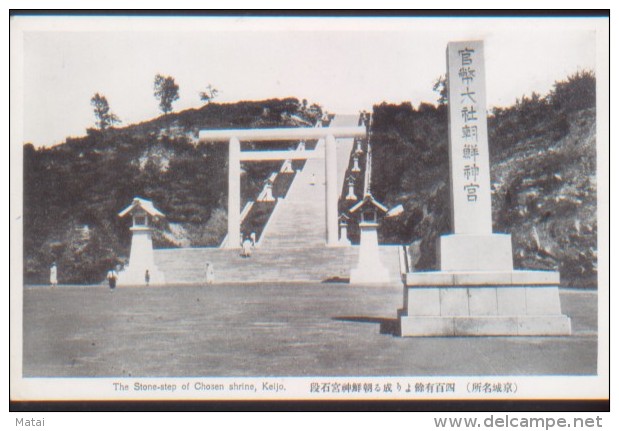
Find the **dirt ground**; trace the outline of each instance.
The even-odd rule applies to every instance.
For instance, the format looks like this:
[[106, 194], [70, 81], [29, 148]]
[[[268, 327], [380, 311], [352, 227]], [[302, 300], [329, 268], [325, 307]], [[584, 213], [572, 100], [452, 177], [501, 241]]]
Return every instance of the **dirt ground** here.
[[28, 377], [72, 377], [293, 376], [561, 375], [596, 375], [597, 351], [597, 295], [595, 291], [561, 290], [562, 311], [572, 318], [573, 335], [566, 337], [457, 337], [401, 338], [396, 335], [398, 308], [402, 307], [402, 287], [352, 287], [346, 284], [334, 284], [227, 285], [121, 288], [111, 291], [103, 286], [61, 286], [53, 290], [46, 286], [29, 286], [24, 289], [23, 328], [23, 376]]

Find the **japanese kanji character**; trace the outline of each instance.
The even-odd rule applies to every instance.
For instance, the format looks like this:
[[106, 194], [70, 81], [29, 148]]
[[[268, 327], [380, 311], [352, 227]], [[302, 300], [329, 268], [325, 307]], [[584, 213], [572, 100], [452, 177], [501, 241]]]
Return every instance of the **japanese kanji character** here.
[[472, 202], [477, 201], [477, 190], [480, 186], [477, 184], [469, 183], [471, 184], [464, 185], [464, 190], [468, 191], [467, 192], [467, 200], [468, 202]]
[[465, 92], [461, 93], [462, 98], [461, 103], [464, 103], [466, 98], [468, 98], [472, 103], [476, 103], [476, 101], [473, 97], [473, 96], [476, 92], [475, 91], [471, 91], [467, 85]]
[[462, 82], [468, 86], [474, 79], [476, 70], [472, 68], [468, 67], [463, 67], [459, 69], [459, 73], [458, 74], [461, 79]]
[[465, 124], [471, 121], [477, 121], [478, 119], [476, 116], [477, 111], [476, 111], [474, 106], [466, 107], [465, 105], [461, 110], [461, 114], [463, 119], [464, 119]]
[[463, 150], [463, 158], [468, 160], [472, 158], [475, 162], [477, 160], [476, 159], [479, 155], [479, 149], [477, 145], [465, 144], [464, 143]]
[[472, 64], [473, 60], [471, 56], [471, 54], [475, 52], [475, 50], [467, 48], [463, 49], [465, 50], [459, 50], [458, 53], [459, 54], [461, 58], [461, 62], [462, 66], [467, 66]]
[[475, 182], [479, 174], [479, 167], [475, 164], [472, 165], [465, 165], [463, 170], [464, 176], [467, 180], [471, 180], [471, 177]]
[[477, 126], [473, 125], [474, 126], [470, 126], [466, 125], [462, 127], [462, 137], [463, 139], [467, 139], [474, 138], [477, 142]]

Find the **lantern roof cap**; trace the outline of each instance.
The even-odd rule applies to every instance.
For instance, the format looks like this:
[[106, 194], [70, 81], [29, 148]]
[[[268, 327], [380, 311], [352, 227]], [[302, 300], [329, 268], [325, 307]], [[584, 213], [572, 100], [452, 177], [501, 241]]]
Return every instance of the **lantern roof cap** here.
[[142, 198], [135, 196], [131, 204], [120, 212], [118, 213], [119, 217], [123, 217], [128, 214], [133, 213], [135, 210], [140, 209], [144, 210], [145, 212], [154, 217], [164, 217], [166, 216], [153, 205], [152, 201]]
[[366, 206], [373, 206], [381, 211], [386, 213], [389, 209], [379, 202], [370, 194], [366, 194], [363, 199], [356, 204], [350, 208], [349, 213], [353, 213]]

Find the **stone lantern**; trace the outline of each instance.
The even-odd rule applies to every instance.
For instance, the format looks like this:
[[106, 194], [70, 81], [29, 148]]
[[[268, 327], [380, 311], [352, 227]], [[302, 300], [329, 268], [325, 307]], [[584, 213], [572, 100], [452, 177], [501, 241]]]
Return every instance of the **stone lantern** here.
[[[135, 285], [158, 284], [165, 284], [164, 274], [155, 266], [152, 239], [152, 221], [165, 215], [155, 208], [152, 202], [143, 198], [135, 197], [132, 203], [118, 214], [121, 219], [129, 214], [132, 218], [132, 225], [130, 229], [132, 232], [131, 249], [128, 265], [119, 273], [118, 280], [118, 285]], [[148, 277], [145, 276], [148, 270]]]
[[353, 157], [353, 166], [351, 170], [351, 172], [355, 172], [356, 173], [361, 171], [359, 165], [359, 155], [357, 154], [356, 153]]
[[274, 172], [265, 182], [264, 187], [257, 200], [257, 201], [262, 202], [272, 202], [276, 200], [273, 195], [272, 188], [278, 173]]
[[388, 283], [390, 280], [388, 269], [382, 265], [380, 259], [377, 232], [379, 215], [387, 214], [387, 208], [379, 202], [375, 200], [371, 194], [366, 194], [364, 198], [355, 205], [348, 211], [352, 214], [358, 214], [359, 220], [360, 237], [359, 256], [357, 267], [352, 269], [350, 275], [350, 284], [365, 283]]
[[339, 219], [339, 245], [344, 246], [350, 246], [351, 242], [348, 237], [347, 229], [350, 218], [345, 213], [341, 213]]
[[355, 154], [359, 155], [363, 155], [362, 142], [359, 138], [356, 142]]
[[348, 189], [348, 193], [345, 199], [348, 200], [356, 201], [357, 197], [354, 192], [355, 180], [355, 179], [352, 175], [350, 176], [349, 176], [347, 181]]

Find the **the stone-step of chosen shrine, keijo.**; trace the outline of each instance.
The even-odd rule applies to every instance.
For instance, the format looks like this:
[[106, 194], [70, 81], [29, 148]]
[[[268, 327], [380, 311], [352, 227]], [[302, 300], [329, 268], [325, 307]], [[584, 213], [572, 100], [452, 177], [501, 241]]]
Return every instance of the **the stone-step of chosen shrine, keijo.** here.
[[[451, 224], [452, 232], [437, 239], [438, 271], [415, 272], [409, 269], [403, 247], [379, 245], [377, 235], [380, 218], [391, 212], [371, 195], [371, 121], [369, 117], [339, 116], [327, 127], [280, 129], [212, 130], [200, 132], [200, 141], [213, 145], [229, 144], [228, 195], [228, 234], [221, 248], [153, 250], [148, 218], [161, 215], [150, 201], [138, 199], [119, 214], [133, 216], [133, 240], [129, 265], [120, 275], [119, 284], [138, 284], [146, 268], [151, 272], [151, 284], [227, 282], [303, 282], [348, 281], [352, 284], [404, 284], [403, 308], [398, 311], [401, 336], [570, 335], [571, 319], [562, 314], [558, 288], [561, 276], [556, 271], [514, 270], [511, 235], [492, 232], [492, 218], [483, 41], [450, 42], [447, 47]], [[305, 160], [304, 167], [295, 176], [285, 196], [272, 195], [276, 179], [273, 175], [257, 199], [275, 206], [258, 236], [247, 238], [248, 232], [242, 232], [243, 220], [248, 211], [241, 209], [240, 176], [242, 162], [255, 162], [263, 160], [282, 160], [282, 172], [290, 173], [293, 161]], [[300, 146], [290, 151], [241, 151], [241, 141], [298, 141]], [[355, 144], [355, 140], [366, 142], [362, 194], [356, 202], [353, 173], [359, 169], [357, 157], [364, 151]], [[352, 218], [359, 224], [360, 245], [352, 246], [346, 235], [347, 222]], [[339, 203], [343, 195], [349, 211], [339, 214]], [[317, 141], [315, 148], [305, 148], [304, 141]]]

